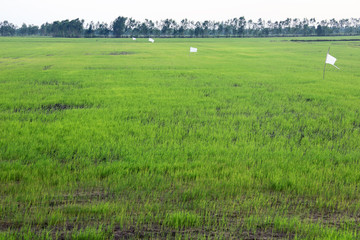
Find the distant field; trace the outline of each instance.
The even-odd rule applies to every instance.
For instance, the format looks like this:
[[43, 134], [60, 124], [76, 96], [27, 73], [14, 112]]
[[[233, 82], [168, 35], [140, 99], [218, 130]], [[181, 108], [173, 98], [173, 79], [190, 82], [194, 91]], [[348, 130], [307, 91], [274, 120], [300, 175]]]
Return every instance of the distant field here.
[[[145, 39], [68, 39], [46, 38], [0, 38], [0, 239], [64, 238], [69, 239], [136, 239], [140, 238], [177, 239], [211, 238], [224, 239], [306, 238], [351, 239], [360, 238], [360, 43], [356, 41], [312, 42], [291, 42], [289, 38], [241, 39], [156, 39], [153, 45]], [[331, 55], [339, 59], [336, 63], [340, 71], [327, 64], [325, 80], [322, 79], [325, 57], [329, 46]], [[189, 55], [190, 46], [198, 48], [198, 53]]]

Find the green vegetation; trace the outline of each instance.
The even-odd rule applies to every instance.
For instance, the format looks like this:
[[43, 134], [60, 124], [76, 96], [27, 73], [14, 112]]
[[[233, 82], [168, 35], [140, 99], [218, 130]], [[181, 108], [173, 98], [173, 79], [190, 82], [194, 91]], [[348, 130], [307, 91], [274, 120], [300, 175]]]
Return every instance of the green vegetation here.
[[[282, 39], [156, 39], [153, 45], [145, 39], [62, 39], [40, 38], [0, 38], [0, 239], [64, 238], [69, 239], [168, 238], [184, 239], [203, 238], [237, 239], [286, 238], [304, 238], [353, 239], [359, 237], [360, 221], [360, 69], [360, 47], [357, 41], [315, 42], [292, 42]], [[339, 59], [337, 65], [341, 71], [327, 65], [326, 79], [321, 80], [326, 53], [331, 43], [330, 54]], [[189, 55], [189, 46], [198, 47], [198, 53]]]

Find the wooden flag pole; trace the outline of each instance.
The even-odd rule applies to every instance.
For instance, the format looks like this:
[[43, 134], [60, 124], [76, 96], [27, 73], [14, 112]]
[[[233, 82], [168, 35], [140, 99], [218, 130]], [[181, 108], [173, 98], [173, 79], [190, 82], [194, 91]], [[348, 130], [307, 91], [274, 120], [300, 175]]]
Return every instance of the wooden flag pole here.
[[[326, 61], [325, 61], [323, 73], [323, 79], [324, 81], [325, 73], [326, 65]], [[329, 54], [330, 46], [327, 53], [328, 54]]]

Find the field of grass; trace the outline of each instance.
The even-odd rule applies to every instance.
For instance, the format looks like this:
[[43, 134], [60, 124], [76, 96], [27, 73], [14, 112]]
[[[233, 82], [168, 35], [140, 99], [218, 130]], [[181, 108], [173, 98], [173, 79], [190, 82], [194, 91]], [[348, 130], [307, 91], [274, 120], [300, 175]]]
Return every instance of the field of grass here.
[[[145, 39], [67, 39], [45, 38], [0, 38], [0, 239], [64, 238], [69, 239], [127, 239], [148, 238], [171, 239], [237, 239], [302, 238], [353, 239], [360, 236], [360, 42], [292, 42], [287, 39], [156, 39], [153, 45]], [[322, 78], [325, 56], [330, 45], [330, 53], [339, 60], [335, 63], [340, 70], [328, 65], [324, 81]], [[189, 55], [189, 46], [198, 47], [198, 53]]]

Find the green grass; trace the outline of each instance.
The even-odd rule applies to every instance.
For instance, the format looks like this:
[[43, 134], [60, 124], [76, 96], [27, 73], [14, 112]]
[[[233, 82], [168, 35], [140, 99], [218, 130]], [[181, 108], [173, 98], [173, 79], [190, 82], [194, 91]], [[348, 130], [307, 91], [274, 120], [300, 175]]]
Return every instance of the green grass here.
[[[291, 238], [355, 239], [359, 237], [360, 221], [360, 46], [359, 42], [291, 42], [281, 38], [261, 39], [157, 39], [153, 45], [145, 39], [77, 39], [33, 38], [0, 38], [0, 239], [42, 239], [61, 238], [70, 239], [169, 238], [183, 239], [204, 238], [234, 239]], [[331, 45], [330, 53], [338, 59], [336, 63], [340, 70], [328, 65], [324, 81], [322, 75], [326, 52]], [[189, 55], [189, 46], [198, 47], [198, 53]]]

